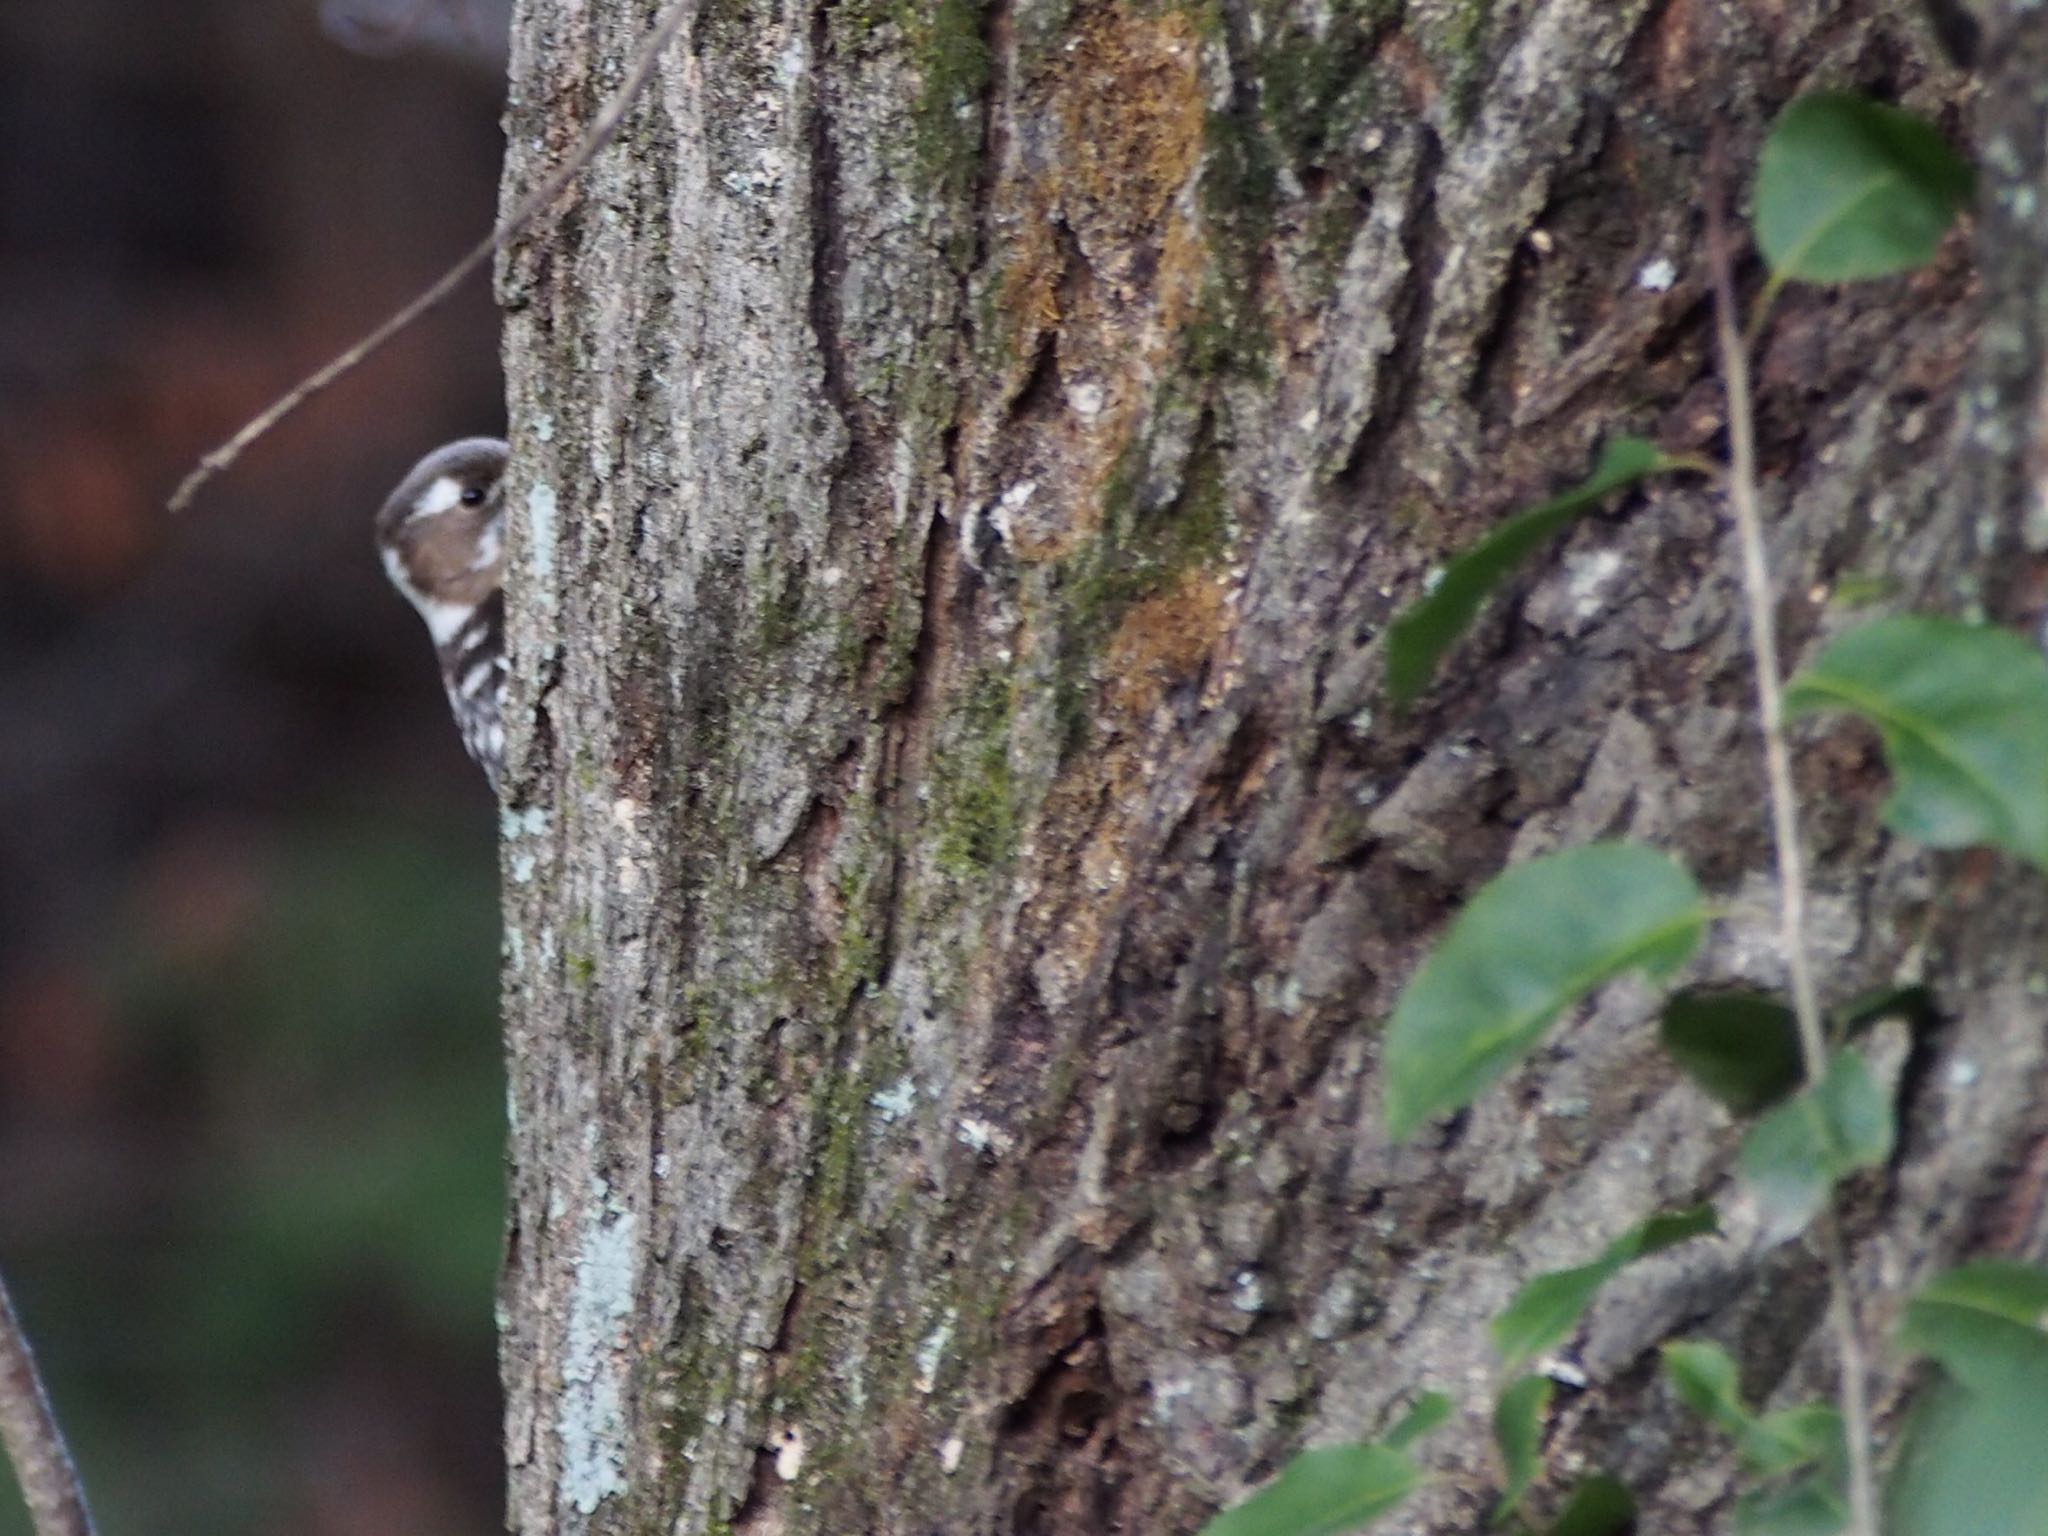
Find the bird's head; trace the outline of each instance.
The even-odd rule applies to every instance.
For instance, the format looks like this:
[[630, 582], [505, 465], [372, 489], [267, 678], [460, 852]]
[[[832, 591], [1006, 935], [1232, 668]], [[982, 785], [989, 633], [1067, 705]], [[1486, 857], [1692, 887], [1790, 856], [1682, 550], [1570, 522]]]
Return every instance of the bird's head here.
[[473, 610], [500, 587], [503, 559], [503, 474], [509, 454], [505, 441], [480, 436], [450, 443], [425, 456], [407, 475], [377, 513], [374, 535], [390, 579], [433, 626], [436, 610]]

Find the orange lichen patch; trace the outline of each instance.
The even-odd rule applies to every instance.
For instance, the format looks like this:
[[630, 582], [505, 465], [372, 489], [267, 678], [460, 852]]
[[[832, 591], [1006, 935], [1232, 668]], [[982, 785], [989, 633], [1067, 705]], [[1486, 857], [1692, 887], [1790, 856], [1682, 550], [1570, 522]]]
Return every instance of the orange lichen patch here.
[[1129, 238], [1157, 225], [1172, 198], [1191, 178], [1202, 151], [1206, 116], [1200, 77], [1198, 44], [1189, 18], [1178, 10], [1143, 16], [1113, 7], [1087, 18], [1068, 45], [1056, 102], [1065, 140], [1064, 199], [1079, 221], [1100, 223]]
[[1127, 737], [1115, 736], [1076, 756], [1052, 784], [1042, 806], [1036, 835], [1047, 854], [1048, 873], [1038, 890], [1060, 894], [1040, 896], [1027, 908], [1027, 921], [1044, 934], [1038, 969], [1049, 1000], [1058, 1006], [1092, 969], [1107, 931], [1113, 928], [1118, 907], [1113, 898], [1127, 876], [1133, 842], [1147, 806], [1150, 777], [1144, 752]]
[[1653, 89], [1660, 100], [1673, 103], [1697, 88], [1699, 68], [1703, 55], [1700, 39], [1701, 21], [1693, 0], [1674, 0], [1654, 24], [1648, 43], [1648, 54], [1652, 67]]
[[1163, 235], [1156, 279], [1157, 331], [1162, 343], [1177, 338], [1197, 306], [1210, 255], [1209, 245], [1200, 226], [1191, 218], [1176, 215], [1169, 218]]
[[1171, 588], [1132, 605], [1106, 647], [1103, 670], [1109, 680], [1107, 702], [1111, 710], [1142, 720], [1167, 688], [1191, 676], [1212, 651], [1226, 623], [1226, 583], [1216, 572], [1198, 568], [1187, 570]]
[[1064, 260], [1055, 231], [1055, 216], [1049, 184], [1042, 178], [1023, 189], [1013, 208], [1005, 209], [1015, 233], [1007, 243], [1005, 264], [998, 284], [996, 300], [1000, 322], [1019, 339], [1015, 360], [1028, 367], [1039, 332], [1061, 322], [1058, 288]]
[[1153, 710], [1168, 689], [1197, 677], [1208, 664], [1213, 688], [1218, 658], [1226, 653], [1234, 615], [1227, 578], [1205, 568], [1190, 568], [1163, 590], [1132, 604], [1106, 645], [1095, 674], [1103, 679], [1104, 707], [1091, 711], [1095, 729], [1087, 750], [1070, 755], [1041, 802], [1032, 836], [1044, 878], [1026, 883], [1041, 894], [1028, 902], [1024, 922], [1044, 935], [1035, 971], [1049, 1006], [1060, 1007], [1091, 972], [1118, 921], [1118, 900], [1138, 856], [1134, 850], [1154, 804], [1163, 755], [1178, 726]]
[[1405, 31], [1396, 31], [1388, 36], [1381, 49], [1380, 58], [1393, 66], [1394, 77], [1400, 84], [1409, 109], [1419, 117], [1432, 111], [1443, 87], [1426, 56]]
[[1104, 495], [1145, 430], [1161, 378], [1171, 369], [1183, 332], [1197, 314], [1211, 255], [1196, 196], [1208, 124], [1200, 39], [1185, 13], [1140, 14], [1112, 4], [1078, 20], [1031, 89], [1036, 99], [1024, 118], [1037, 126], [994, 193], [995, 223], [1005, 233], [982, 356], [992, 373], [987, 399], [1001, 407], [978, 412], [966, 443], [965, 499], [1002, 508], [1011, 553], [1026, 564], [1062, 560], [1083, 548], [1102, 526]]

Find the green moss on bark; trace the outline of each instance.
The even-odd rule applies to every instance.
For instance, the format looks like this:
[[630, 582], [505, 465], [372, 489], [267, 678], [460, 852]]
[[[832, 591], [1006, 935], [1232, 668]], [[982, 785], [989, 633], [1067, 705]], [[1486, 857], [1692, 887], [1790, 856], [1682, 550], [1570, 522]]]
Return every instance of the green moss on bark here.
[[954, 713], [934, 778], [937, 819], [936, 855], [939, 866], [954, 876], [971, 878], [1008, 862], [1015, 850], [1019, 823], [1015, 780], [1010, 758], [1010, 740], [1014, 708], [1010, 678], [999, 668], [983, 668], [972, 680]]

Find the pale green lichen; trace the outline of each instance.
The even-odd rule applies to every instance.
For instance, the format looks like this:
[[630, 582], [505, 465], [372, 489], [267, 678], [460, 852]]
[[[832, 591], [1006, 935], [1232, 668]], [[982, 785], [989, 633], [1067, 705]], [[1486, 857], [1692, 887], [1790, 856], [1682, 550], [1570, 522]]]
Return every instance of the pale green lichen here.
[[531, 590], [537, 595], [543, 609], [552, 611], [556, 605], [554, 576], [558, 536], [558, 499], [552, 487], [542, 482], [529, 487], [527, 499], [528, 564]]
[[601, 1197], [592, 1199], [579, 1243], [561, 1366], [562, 1385], [557, 1420], [562, 1452], [557, 1488], [562, 1501], [582, 1514], [591, 1514], [605, 1498], [624, 1492], [627, 1428], [624, 1407], [625, 1377], [630, 1356], [624, 1345], [638, 1283], [638, 1217]]
[[537, 837], [545, 834], [549, 826], [548, 812], [540, 808], [514, 809], [508, 807], [500, 810], [500, 835], [503, 840], [509, 841], [528, 836]]

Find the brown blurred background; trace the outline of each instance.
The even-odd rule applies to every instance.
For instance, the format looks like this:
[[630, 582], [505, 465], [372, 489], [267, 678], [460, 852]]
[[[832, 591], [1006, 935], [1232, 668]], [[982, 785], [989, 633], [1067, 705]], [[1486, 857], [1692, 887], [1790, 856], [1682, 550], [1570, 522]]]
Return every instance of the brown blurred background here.
[[[448, 725], [424, 631], [384, 583], [368, 542], [370, 513], [414, 457], [448, 437], [502, 428], [494, 316], [482, 281], [278, 431], [174, 524], [162, 500], [199, 453], [414, 292], [487, 227], [494, 207], [506, 0], [5, 0], [0, 5], [0, 1263], [12, 1277], [108, 1536], [262, 1533], [410, 1536], [497, 1530], [500, 1480], [490, 1312], [499, 1235], [502, 1096], [494, 1021], [496, 918], [491, 799]], [[27, 1529], [0, 1472], [0, 1534]]]

